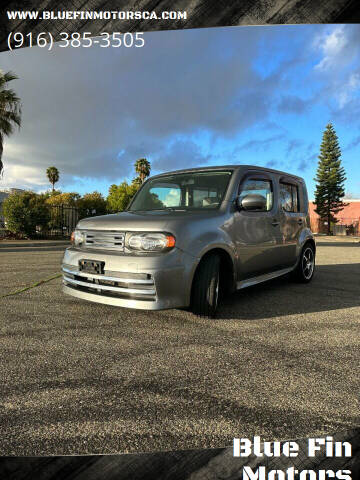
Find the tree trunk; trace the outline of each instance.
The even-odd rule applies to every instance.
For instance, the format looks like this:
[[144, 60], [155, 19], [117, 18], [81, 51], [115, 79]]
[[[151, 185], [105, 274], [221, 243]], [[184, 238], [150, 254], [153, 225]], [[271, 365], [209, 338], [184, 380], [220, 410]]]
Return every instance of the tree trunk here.
[[331, 235], [331, 225], [330, 223], [331, 219], [331, 215], [332, 214], [328, 213], [328, 226], [327, 224], [328, 235]]
[[2, 160], [3, 148], [2, 137], [0, 137], [0, 177], [2, 176], [3, 172], [3, 168], [4, 168]]

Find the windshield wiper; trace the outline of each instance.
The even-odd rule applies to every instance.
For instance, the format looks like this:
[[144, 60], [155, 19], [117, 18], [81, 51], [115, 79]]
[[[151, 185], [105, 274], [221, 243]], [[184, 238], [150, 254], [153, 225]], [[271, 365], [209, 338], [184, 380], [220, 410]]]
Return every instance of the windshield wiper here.
[[188, 210], [184, 208], [174, 207], [164, 207], [166, 208], [154, 209], [150, 209], [132, 210], [128, 210], [126, 211], [135, 212], [142, 212], [159, 211], [188, 211]]
[[164, 209], [160, 209], [158, 210], [163, 210], [178, 211], [186, 211], [186, 209], [185, 208], [175, 207], [165, 207]]

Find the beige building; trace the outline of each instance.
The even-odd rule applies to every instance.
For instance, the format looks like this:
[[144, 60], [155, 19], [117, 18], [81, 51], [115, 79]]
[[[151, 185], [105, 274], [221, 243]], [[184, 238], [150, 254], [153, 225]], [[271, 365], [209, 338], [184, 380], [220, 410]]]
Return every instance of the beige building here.
[[[334, 235], [360, 235], [360, 199], [345, 199], [342, 200], [347, 204], [336, 216], [338, 222], [332, 226], [332, 231]], [[314, 233], [326, 233], [327, 229], [327, 225], [320, 218], [315, 211], [315, 206], [313, 202], [309, 202], [309, 209], [311, 225], [311, 228]]]

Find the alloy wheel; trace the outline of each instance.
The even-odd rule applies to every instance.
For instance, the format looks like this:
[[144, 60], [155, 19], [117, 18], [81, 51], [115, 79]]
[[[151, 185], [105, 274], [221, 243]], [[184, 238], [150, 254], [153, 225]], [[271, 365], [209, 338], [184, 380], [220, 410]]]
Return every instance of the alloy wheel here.
[[302, 268], [303, 274], [306, 280], [310, 279], [313, 273], [314, 269], [314, 254], [313, 249], [309, 247], [304, 250], [302, 260]]

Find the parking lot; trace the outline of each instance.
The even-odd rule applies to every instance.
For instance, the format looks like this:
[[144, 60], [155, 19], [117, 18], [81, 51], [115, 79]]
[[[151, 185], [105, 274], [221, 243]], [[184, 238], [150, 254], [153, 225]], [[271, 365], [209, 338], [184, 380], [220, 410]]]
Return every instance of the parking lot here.
[[231, 445], [234, 436], [250, 437], [255, 434], [268, 439], [283, 439], [320, 435], [359, 426], [360, 356], [360, 243], [351, 239], [319, 239], [316, 274], [311, 285], [300, 285], [283, 278], [235, 293], [223, 303], [215, 320], [200, 319], [185, 311], [177, 310], [150, 312], [123, 309], [79, 300], [62, 294], [60, 277], [35, 285], [58, 274], [64, 247], [0, 248], [1, 275], [0, 280], [0, 366], [1, 384], [0, 395], [0, 455], [29, 455], [107, 453], [216, 447]]

